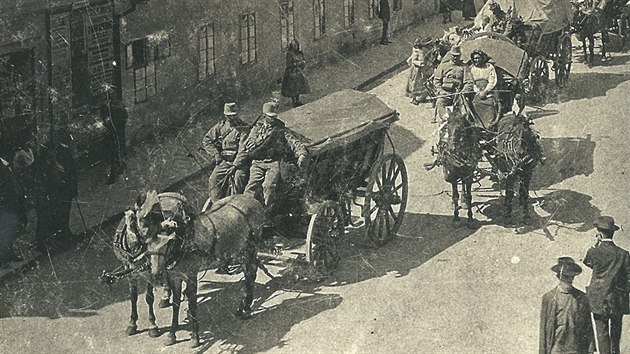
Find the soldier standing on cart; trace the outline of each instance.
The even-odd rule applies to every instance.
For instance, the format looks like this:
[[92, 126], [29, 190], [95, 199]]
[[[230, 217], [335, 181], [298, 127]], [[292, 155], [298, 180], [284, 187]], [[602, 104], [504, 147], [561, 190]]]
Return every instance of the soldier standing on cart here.
[[224, 107], [224, 118], [207, 132], [203, 139], [203, 148], [209, 155], [213, 157], [216, 165], [208, 180], [209, 186], [209, 198], [212, 203], [228, 195], [229, 181], [232, 180], [232, 184], [233, 192], [237, 194], [243, 193], [244, 188], [247, 181], [246, 158], [238, 153], [248, 134], [248, 126], [238, 116], [238, 109], [236, 103], [226, 103]]

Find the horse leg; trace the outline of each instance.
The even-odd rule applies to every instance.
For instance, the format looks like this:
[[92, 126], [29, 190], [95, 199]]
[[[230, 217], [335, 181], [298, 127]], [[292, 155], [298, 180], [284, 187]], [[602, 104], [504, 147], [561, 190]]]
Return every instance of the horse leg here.
[[186, 284], [185, 295], [188, 301], [187, 318], [189, 319], [191, 328], [191, 347], [194, 348], [198, 347], [200, 343], [198, 331], [199, 331], [199, 326], [197, 316], [197, 275], [194, 273], [187, 275]]
[[531, 173], [527, 172], [521, 176], [521, 180], [519, 188], [519, 201], [523, 209], [523, 218], [524, 222], [529, 222], [531, 219], [528, 202], [529, 196], [529, 187], [531, 179]]
[[464, 182], [463, 184], [465, 201], [467, 205], [467, 217], [468, 227], [470, 228], [474, 228], [474, 220], [472, 208], [472, 178], [467, 178]]
[[153, 306], [155, 297], [154, 292], [154, 285], [147, 281], [147, 290], [145, 299], [148, 306], [149, 314], [149, 325], [148, 332], [149, 336], [154, 338], [159, 336], [158, 327], [156, 323], [156, 318]]
[[589, 38], [589, 63], [591, 66], [594, 62], [594, 50], [595, 40], [593, 35], [592, 34]]
[[514, 184], [514, 178], [511, 176], [506, 179], [505, 183], [506, 187], [505, 194], [505, 198], [504, 202], [505, 212], [504, 216], [509, 219], [512, 217], [512, 200], [514, 196], [514, 189], [513, 191]]
[[584, 62], [588, 64], [589, 66], [591, 63], [589, 61], [587, 54], [587, 48], [586, 41], [586, 37], [584, 36], [582, 40], [582, 44], [584, 57]]
[[455, 182], [451, 182], [452, 190], [452, 202], [453, 214], [452, 225], [454, 228], [459, 227], [459, 221], [460, 223], [459, 214], [459, 197], [460, 197], [458, 189], [458, 181], [453, 181]]
[[254, 297], [254, 290], [258, 267], [257, 266], [257, 254], [255, 246], [250, 241], [246, 246], [245, 254], [242, 258], [241, 265], [244, 273], [243, 298], [237, 310], [236, 315], [243, 319], [251, 318], [251, 307]]
[[178, 279], [171, 284], [172, 297], [173, 295], [172, 304], [172, 317], [171, 326], [167, 337], [165, 341], [165, 345], [168, 346], [172, 345], [176, 343], [176, 332], [178, 328], [179, 324], [179, 314], [181, 302], [181, 291], [182, 283], [180, 279]]
[[125, 332], [129, 336], [133, 335], [137, 333], [137, 326], [138, 314], [137, 307], [138, 293], [137, 280], [134, 279], [129, 281], [130, 297], [131, 307], [131, 311], [130, 322]]

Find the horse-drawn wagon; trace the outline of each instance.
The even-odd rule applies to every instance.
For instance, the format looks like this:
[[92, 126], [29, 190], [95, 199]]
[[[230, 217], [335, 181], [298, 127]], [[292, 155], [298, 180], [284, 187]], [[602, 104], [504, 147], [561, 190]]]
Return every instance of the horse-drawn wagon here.
[[[371, 94], [350, 90], [344, 90], [329, 95], [318, 100], [280, 114], [280, 118], [305, 146], [309, 152], [311, 159], [308, 170], [302, 175], [291, 172], [291, 167], [282, 170], [287, 171], [279, 188], [278, 197], [273, 213], [275, 220], [291, 217], [310, 218], [306, 238], [305, 260], [323, 273], [328, 273], [335, 268], [339, 260], [339, 239], [344, 233], [344, 227], [351, 224], [355, 226], [363, 225], [364, 234], [377, 246], [384, 245], [394, 237], [402, 222], [407, 202], [408, 178], [404, 161], [395, 151], [388, 129], [398, 119], [398, 113]], [[387, 141], [393, 152], [385, 154]]]
[[571, 4], [569, 0], [493, 0], [486, 3], [475, 19], [476, 26], [482, 27], [485, 19], [495, 18], [494, 23], [486, 31], [475, 34], [470, 38], [487, 37], [509, 41], [524, 50], [528, 56], [527, 68], [523, 73], [522, 79], [527, 79], [528, 96], [537, 101], [544, 99], [546, 85], [550, 79], [549, 61], [552, 63], [551, 68], [555, 73], [555, 82], [560, 87], [564, 87], [569, 77], [572, 61], [572, 54], [571, 35], [569, 30], [572, 14]]

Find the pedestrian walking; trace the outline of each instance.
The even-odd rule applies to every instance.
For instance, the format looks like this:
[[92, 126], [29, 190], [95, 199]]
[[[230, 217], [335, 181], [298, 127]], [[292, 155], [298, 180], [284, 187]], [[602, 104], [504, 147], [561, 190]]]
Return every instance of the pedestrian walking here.
[[540, 319], [539, 344], [539, 354], [588, 354], [593, 336], [588, 299], [585, 293], [573, 287], [573, 279], [582, 272], [582, 268], [570, 257], [560, 257], [557, 264], [551, 268], [559, 280], [558, 286], [543, 295]]
[[[242, 145], [247, 137], [249, 127], [238, 116], [238, 108], [236, 103], [226, 103], [224, 106], [224, 118], [209, 130], [203, 139], [203, 149], [215, 160], [215, 166], [208, 180], [209, 186], [209, 199], [213, 204], [220, 199], [232, 194], [242, 194], [247, 180], [248, 167], [242, 153], [239, 154], [243, 149]], [[229, 182], [231, 180], [231, 187]]]
[[22, 259], [14, 251], [13, 246], [18, 234], [18, 229], [19, 217], [23, 211], [24, 207], [22, 195], [20, 195], [18, 181], [9, 164], [12, 158], [5, 153], [0, 158], [0, 267], [10, 262]]
[[462, 15], [463, 19], [468, 21], [473, 20], [476, 16], [475, 0], [462, 0]]
[[107, 131], [103, 141], [103, 148], [110, 166], [106, 184], [113, 184], [126, 166], [124, 161], [126, 157], [126, 126], [128, 118], [128, 114], [125, 108], [118, 99], [112, 98], [106, 103], [101, 104], [99, 110], [102, 121]]
[[601, 354], [620, 353], [620, 341], [622, 330], [622, 321], [623, 315], [630, 314], [629, 293], [630, 287], [629, 279], [630, 271], [630, 253], [616, 245], [613, 241], [614, 232], [620, 230], [611, 216], [600, 216], [594, 222], [597, 232], [597, 243], [588, 250], [583, 261], [585, 265], [592, 269], [592, 275], [590, 283], [586, 290], [595, 331], [595, 341], [597, 352]]
[[67, 244], [72, 240], [73, 235], [69, 227], [72, 200], [78, 196], [77, 169], [74, 160], [71, 135], [62, 128], [53, 132], [53, 138], [49, 140], [42, 146], [34, 163], [35, 186], [34, 190], [37, 221], [35, 240], [37, 250], [46, 251], [46, 242], [53, 240], [61, 241]]
[[392, 43], [388, 37], [388, 30], [389, 24], [391, 17], [390, 8], [388, 0], [380, 0], [379, 3], [378, 16], [382, 21], [382, 32], [380, 41], [381, 45], [386, 45]]
[[302, 105], [299, 95], [310, 93], [310, 88], [306, 77], [303, 72], [305, 68], [306, 63], [303, 52], [300, 50], [300, 46], [297, 40], [293, 39], [288, 46], [288, 50], [286, 54], [286, 66], [283, 78], [281, 92], [283, 96], [291, 98], [293, 107], [297, 107]]
[[433, 39], [430, 37], [425, 37], [424, 39], [418, 38], [414, 43], [411, 54], [407, 61], [410, 68], [407, 82], [405, 90], [405, 95], [411, 98], [411, 103], [417, 105], [422, 102], [426, 101], [428, 95], [428, 91], [425, 84], [432, 74], [432, 68], [428, 60], [428, 56], [429, 46], [433, 44]]

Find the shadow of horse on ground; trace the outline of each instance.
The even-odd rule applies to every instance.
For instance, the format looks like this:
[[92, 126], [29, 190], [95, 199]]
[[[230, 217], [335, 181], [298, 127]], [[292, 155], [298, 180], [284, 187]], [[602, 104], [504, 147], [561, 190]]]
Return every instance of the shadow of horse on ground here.
[[[592, 229], [592, 221], [601, 215], [601, 210], [592, 204], [592, 197], [585, 194], [569, 190], [556, 190], [539, 197], [531, 198], [528, 207], [535, 211], [531, 213], [532, 219], [528, 224], [520, 225], [515, 229], [517, 234], [526, 234], [532, 232], [541, 232], [553, 242], [556, 238], [557, 230], [553, 233], [549, 230], [549, 226], [556, 226], [560, 228], [572, 229], [579, 232], [583, 232]], [[502, 198], [495, 198], [479, 204], [479, 209], [481, 213], [490, 219], [501, 221], [502, 217], [503, 202]], [[514, 225], [500, 222], [496, 224], [506, 227], [514, 227]]]
[[571, 138], [567, 137], [557, 138], [542, 138], [541, 142], [545, 159], [545, 163], [537, 166], [534, 172], [531, 184], [531, 189], [536, 190], [548, 187], [572, 177], [580, 175], [587, 176], [594, 172], [593, 161], [593, 157], [596, 146], [596, 142], [592, 141], [590, 135], [585, 138]]
[[589, 72], [587, 73], [572, 73], [567, 88], [559, 92], [559, 101], [562, 102], [598, 97], [602, 97], [606, 95], [608, 91], [615, 88], [624, 82], [630, 80], [630, 75], [626, 74], [604, 73]]
[[200, 325], [200, 336], [202, 340], [202, 345], [195, 353], [207, 352], [217, 344], [222, 352], [254, 353], [282, 347], [288, 344], [283, 339], [292, 327], [327, 310], [334, 309], [342, 303], [342, 297], [336, 294], [319, 294], [315, 292], [320, 288], [311, 283], [307, 286], [302, 286], [302, 290], [296, 289], [288, 279], [279, 277], [269, 281], [264, 285], [256, 284], [255, 292], [257, 296], [254, 304], [255, 312], [251, 319], [244, 321], [237, 318], [231, 314], [230, 310], [236, 302], [232, 305], [231, 301], [240, 297], [240, 288], [237, 283], [220, 283], [212, 281], [200, 281], [198, 310]]

